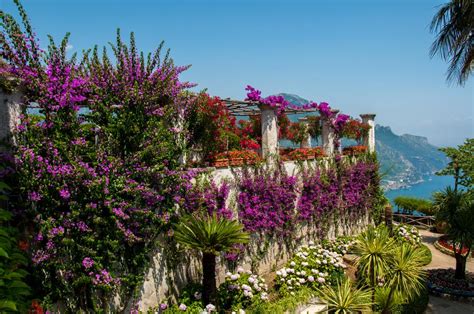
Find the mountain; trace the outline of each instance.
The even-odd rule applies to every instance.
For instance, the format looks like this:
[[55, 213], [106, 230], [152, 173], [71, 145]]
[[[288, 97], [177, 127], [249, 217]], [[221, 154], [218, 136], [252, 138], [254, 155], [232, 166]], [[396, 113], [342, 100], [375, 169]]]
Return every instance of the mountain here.
[[445, 167], [448, 161], [444, 153], [440, 152], [437, 147], [429, 143], [426, 137], [412, 135], [408, 134], [398, 135], [394, 134], [390, 127], [384, 126], [376, 125], [375, 131], [376, 143], [376, 149], [381, 165], [381, 172], [384, 174], [383, 181], [385, 188], [394, 189], [422, 181], [424, 177], [428, 176]]
[[[376, 143], [376, 150], [381, 166], [381, 173], [383, 174], [382, 183], [386, 189], [396, 189], [423, 181], [425, 177], [433, 174], [437, 171], [445, 167], [448, 161], [444, 153], [440, 152], [437, 147], [429, 143], [426, 137], [407, 134], [399, 135], [394, 134], [389, 126], [384, 126], [376, 125], [375, 131]], [[301, 105], [309, 101], [295, 94], [280, 93], [286, 100], [296, 105]], [[344, 141], [342, 145], [352, 145], [351, 141]], [[297, 115], [302, 117], [302, 114]]]

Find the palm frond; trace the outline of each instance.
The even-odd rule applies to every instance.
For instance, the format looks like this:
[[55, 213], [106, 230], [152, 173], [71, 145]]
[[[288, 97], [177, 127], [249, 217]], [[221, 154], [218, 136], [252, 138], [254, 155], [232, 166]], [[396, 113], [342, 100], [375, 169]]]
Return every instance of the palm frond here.
[[206, 253], [212, 253], [216, 254], [219, 252], [229, 250], [234, 244], [245, 243], [249, 242], [249, 235], [243, 230], [243, 226], [235, 220], [229, 220], [223, 217], [218, 217], [215, 215], [211, 216], [197, 217], [191, 216], [183, 218], [175, 228], [175, 239], [181, 244], [190, 248], [199, 250]]
[[447, 79], [450, 83], [456, 79], [461, 86], [465, 83], [473, 70], [474, 60], [474, 5], [472, 0], [453, 0], [442, 6], [433, 18], [430, 27], [431, 31], [436, 33], [436, 39], [431, 46], [430, 55], [433, 56], [438, 54], [445, 60], [449, 62], [447, 74]]

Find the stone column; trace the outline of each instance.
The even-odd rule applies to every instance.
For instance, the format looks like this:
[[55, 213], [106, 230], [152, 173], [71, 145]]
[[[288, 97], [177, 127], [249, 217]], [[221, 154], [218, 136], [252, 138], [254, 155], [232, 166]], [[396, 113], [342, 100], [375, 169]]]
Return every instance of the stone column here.
[[307, 118], [298, 118], [299, 122], [304, 126], [305, 130], [306, 136], [302, 142], [300, 144], [300, 148], [311, 148], [311, 136], [309, 133], [309, 123]]
[[260, 104], [259, 107], [261, 114], [262, 140], [262, 158], [274, 157], [278, 156], [278, 129], [277, 116], [276, 109], [266, 105]]
[[21, 91], [13, 91], [12, 93], [8, 93], [1, 89], [0, 90], [0, 141], [5, 140], [9, 142], [15, 143], [13, 138], [11, 138], [13, 132], [17, 126], [19, 122], [19, 117], [21, 113], [21, 108], [20, 106], [22, 102], [23, 94]]
[[375, 152], [375, 124], [374, 119], [376, 115], [374, 114], [361, 114], [360, 117], [362, 118], [362, 122], [367, 123], [371, 127], [369, 131], [367, 136], [363, 138], [364, 145], [368, 147], [368, 151], [371, 152]]
[[[322, 128], [321, 131], [322, 147], [325, 153], [329, 156], [330, 156], [334, 155], [335, 151], [335, 147], [336, 135], [332, 126], [332, 124], [330, 120], [325, 117], [322, 116], [321, 119]], [[336, 114], [338, 113], [338, 110], [332, 110], [333, 113]]]

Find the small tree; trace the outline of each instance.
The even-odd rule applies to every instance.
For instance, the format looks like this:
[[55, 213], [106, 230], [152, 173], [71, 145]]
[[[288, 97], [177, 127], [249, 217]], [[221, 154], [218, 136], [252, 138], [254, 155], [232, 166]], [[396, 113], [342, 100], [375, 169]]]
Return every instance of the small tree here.
[[[434, 194], [434, 204], [438, 211], [436, 218], [448, 222], [447, 235], [452, 242], [456, 263], [455, 278], [460, 279], [465, 279], [466, 261], [473, 245], [474, 233], [474, 194], [472, 190], [467, 192], [453, 189], [448, 186], [444, 191], [438, 192]], [[464, 254], [462, 252], [464, 247], [469, 250]]]
[[229, 220], [223, 217], [217, 217], [215, 214], [211, 216], [207, 215], [199, 217], [191, 216], [183, 218], [176, 227], [175, 232], [175, 237], [178, 243], [190, 248], [198, 250], [202, 252], [203, 284], [203, 291], [202, 295], [204, 304], [208, 304], [213, 300], [216, 290], [216, 255], [229, 250], [236, 244], [241, 244], [249, 242], [249, 234], [243, 231], [243, 226], [235, 220]]
[[451, 160], [445, 168], [437, 173], [437, 175], [452, 175], [455, 181], [454, 184], [454, 190], [458, 190], [459, 185], [460, 185], [468, 189], [472, 189], [474, 185], [474, 139], [467, 139], [462, 146], [461, 144], [456, 148], [451, 147], [441, 148], [440, 151], [444, 152]]

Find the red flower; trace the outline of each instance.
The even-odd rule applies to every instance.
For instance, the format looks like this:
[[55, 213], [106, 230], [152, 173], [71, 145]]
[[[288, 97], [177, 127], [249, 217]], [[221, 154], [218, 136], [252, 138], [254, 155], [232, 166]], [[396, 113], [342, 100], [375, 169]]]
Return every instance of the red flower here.
[[18, 245], [19, 249], [23, 251], [27, 251], [29, 248], [29, 243], [27, 241], [23, 240], [19, 241]]
[[30, 308], [28, 312], [30, 314], [43, 314], [44, 312], [44, 311], [39, 302], [37, 301], [39, 300], [33, 300], [31, 304]]

